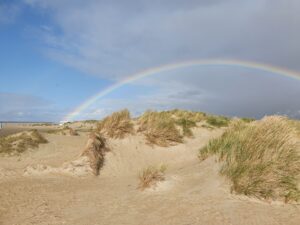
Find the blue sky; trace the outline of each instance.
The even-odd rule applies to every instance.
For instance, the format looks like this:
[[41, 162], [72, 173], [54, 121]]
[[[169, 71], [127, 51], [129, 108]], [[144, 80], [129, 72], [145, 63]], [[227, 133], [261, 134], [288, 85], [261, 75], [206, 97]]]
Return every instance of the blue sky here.
[[[89, 0], [85, 1], [75, 0], [0, 0], [0, 120], [58, 121], [90, 97], [109, 86], [140, 70], [170, 63], [199, 59], [211, 59], [215, 58], [234, 59], [264, 63], [300, 72], [300, 2], [296, 0], [243, 0], [198, 0], [182, 1], [178, 0], [154, 1], [137, 0], [119, 1]], [[261, 71], [231, 67], [210, 66], [187, 68], [154, 75], [118, 89], [96, 102], [75, 119], [98, 119], [113, 111], [126, 107], [135, 115], [147, 109], [159, 109], [184, 108], [234, 116], [262, 117], [267, 114], [286, 114], [293, 117], [300, 117], [300, 81]]]

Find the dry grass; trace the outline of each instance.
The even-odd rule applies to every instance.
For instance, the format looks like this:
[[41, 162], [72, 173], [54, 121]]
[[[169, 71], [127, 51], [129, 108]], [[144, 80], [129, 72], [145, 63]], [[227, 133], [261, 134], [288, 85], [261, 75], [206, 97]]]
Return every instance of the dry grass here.
[[300, 198], [300, 192], [297, 183], [299, 182], [300, 166], [299, 140], [295, 135], [295, 129], [290, 124], [286, 118], [277, 116], [270, 116], [258, 121], [247, 123], [240, 121], [234, 121], [222, 137], [211, 141], [206, 147], [200, 150], [199, 158], [202, 160], [213, 154], [218, 154], [220, 161], [224, 162], [221, 173], [227, 177], [232, 181], [232, 191], [242, 194], [259, 197], [259, 198], [284, 199], [286, 202], [291, 201], [298, 201]]
[[68, 127], [67, 129], [69, 133], [70, 136], [79, 136], [78, 132], [72, 128]]
[[166, 180], [165, 179], [165, 172], [167, 168], [166, 165], [161, 165], [157, 167], [153, 166], [150, 166], [144, 169], [139, 175], [139, 184], [138, 188], [142, 190], [146, 189], [147, 188], [155, 186], [158, 182]]
[[35, 126], [53, 126], [53, 124], [51, 123], [38, 123], [36, 124], [37, 123], [30, 125], [34, 127]]
[[255, 119], [246, 117], [242, 117], [244, 118], [240, 118], [243, 122], [248, 123], [255, 121]]
[[16, 154], [21, 153], [27, 150], [28, 149], [36, 148], [41, 144], [49, 142], [36, 130], [30, 130], [32, 131], [27, 131], [12, 135], [5, 137], [0, 138], [0, 153], [7, 154]]
[[[224, 127], [228, 126], [230, 122], [229, 118], [224, 116], [210, 115], [207, 114], [202, 112], [196, 112], [184, 110], [182, 110], [174, 109], [176, 110], [166, 111], [170, 114], [177, 119], [178, 124], [181, 125], [185, 123], [184, 121], [185, 121], [191, 125], [187, 125], [187, 126], [194, 127], [196, 126], [196, 123], [206, 121], [206, 123], [210, 126], [219, 128], [220, 127]], [[253, 120], [248, 118], [246, 118], [241, 119], [246, 122], [250, 122]], [[187, 136], [190, 135], [192, 136], [190, 130], [189, 132], [186, 128], [182, 128], [187, 130]]]
[[98, 120], [87, 120], [83, 121], [85, 124], [95, 124], [99, 122]]
[[193, 133], [191, 129], [192, 128], [197, 126], [195, 122], [193, 120], [185, 119], [187, 118], [183, 118], [178, 120], [177, 119], [176, 124], [182, 128], [183, 136], [189, 137], [193, 137]]
[[68, 126], [65, 126], [65, 127], [58, 129], [52, 129], [47, 131], [47, 133], [52, 134], [68, 135], [71, 136], [79, 136], [79, 133], [75, 130], [72, 128]]
[[178, 119], [186, 119], [191, 121], [195, 123], [203, 121], [206, 117], [206, 113], [200, 112], [195, 112], [186, 110], [182, 110], [176, 109], [174, 110], [168, 111], [170, 114], [174, 116]]
[[138, 121], [139, 127], [138, 131], [144, 133], [148, 144], [161, 146], [164, 147], [170, 146], [179, 143], [183, 142], [183, 139], [178, 129], [176, 128], [175, 121], [168, 113], [162, 112], [156, 112], [148, 111], [142, 115], [139, 119]]
[[289, 122], [291, 125], [292, 126], [295, 128], [299, 138], [300, 136], [300, 120], [289, 120]]
[[226, 117], [222, 116], [211, 115], [206, 118], [207, 125], [208, 123], [211, 126], [220, 128], [218, 127], [225, 127], [229, 125], [230, 119]]
[[202, 124], [201, 127], [206, 129], [211, 130], [215, 129], [215, 127], [205, 124]]
[[115, 112], [111, 115], [105, 118], [101, 121], [98, 123], [97, 130], [99, 132], [106, 135], [111, 138], [124, 138], [126, 135], [134, 133], [133, 123], [132, 123], [129, 111], [127, 109], [117, 112]]
[[104, 156], [107, 151], [109, 151], [109, 150], [106, 145], [106, 141], [104, 137], [99, 134], [95, 133], [91, 133], [87, 142], [86, 146], [81, 155], [82, 156], [86, 156], [89, 158], [90, 166], [92, 169], [95, 176], [99, 175], [99, 171], [103, 165], [104, 161]]

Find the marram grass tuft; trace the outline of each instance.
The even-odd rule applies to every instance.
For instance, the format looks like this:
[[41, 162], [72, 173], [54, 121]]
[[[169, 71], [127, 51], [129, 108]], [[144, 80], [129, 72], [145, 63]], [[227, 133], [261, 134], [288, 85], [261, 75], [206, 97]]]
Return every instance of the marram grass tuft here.
[[232, 183], [232, 191], [242, 194], [268, 199], [282, 199], [287, 202], [292, 201], [299, 201], [300, 197], [299, 184], [300, 167], [299, 138], [297, 138], [294, 127], [290, 124], [286, 118], [278, 116], [270, 116], [258, 121], [252, 122], [248, 124], [238, 120], [233, 122], [222, 137], [210, 141], [208, 145], [200, 150], [199, 157], [202, 161], [211, 155], [216, 154], [223, 163], [221, 173], [230, 179]]
[[116, 138], [121, 139], [125, 137], [126, 135], [134, 133], [134, 128], [131, 119], [129, 111], [126, 109], [123, 110], [118, 112], [115, 112], [109, 116], [108, 116], [99, 122], [97, 127], [97, 131], [101, 133], [106, 135], [111, 138]]

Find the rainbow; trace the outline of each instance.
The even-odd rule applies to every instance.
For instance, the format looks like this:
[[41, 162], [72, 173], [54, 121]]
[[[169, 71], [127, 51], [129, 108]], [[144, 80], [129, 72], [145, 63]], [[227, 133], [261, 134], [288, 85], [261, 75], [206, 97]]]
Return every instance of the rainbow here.
[[74, 118], [78, 116], [86, 109], [98, 100], [119, 88], [125, 85], [133, 82], [142, 78], [155, 74], [187, 67], [196, 66], [233, 66], [238, 67], [258, 70], [281, 75], [288, 77], [294, 78], [300, 80], [300, 73], [290, 70], [271, 65], [254, 62], [249, 61], [235, 60], [230, 60], [212, 59], [210, 60], [193, 60], [179, 63], [169, 64], [143, 70], [134, 74], [127, 76], [127, 78], [116, 83], [101, 91], [95, 95], [91, 97], [86, 101], [73, 110], [73, 111], [64, 117], [63, 121], [70, 121], [74, 120]]

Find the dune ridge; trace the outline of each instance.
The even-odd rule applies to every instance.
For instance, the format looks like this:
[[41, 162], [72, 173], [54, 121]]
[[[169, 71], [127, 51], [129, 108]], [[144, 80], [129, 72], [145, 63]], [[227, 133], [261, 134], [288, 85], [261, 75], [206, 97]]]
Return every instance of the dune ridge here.
[[[43, 144], [33, 151], [25, 151], [19, 155], [0, 157], [0, 197], [0, 224], [6, 225], [11, 224], [21, 225], [38, 224], [72, 224], [76, 225], [115, 224], [135, 224], [139, 225], [158, 224], [180, 225], [185, 224], [222, 224], [229, 225], [252, 224], [275, 225], [280, 224], [297, 225], [300, 220], [300, 208], [299, 203], [295, 202], [286, 203], [280, 199], [270, 199], [257, 198], [251, 195], [247, 196], [239, 193], [231, 192], [232, 181], [220, 172], [224, 167], [224, 161], [220, 160], [218, 154], [205, 153], [206, 149], [212, 147], [215, 140], [222, 140], [237, 122], [243, 127], [255, 127], [267, 123], [271, 126], [276, 122], [286, 121], [283, 126], [290, 126], [288, 119], [269, 118], [259, 121], [232, 119], [215, 116], [213, 121], [219, 125], [208, 124], [207, 120], [213, 116], [201, 113], [195, 114], [191, 112], [167, 111], [159, 115], [160, 119], [167, 116], [169, 123], [173, 123], [181, 136], [182, 141], [172, 145], [164, 146], [149, 144], [144, 130], [138, 131], [141, 125], [138, 119], [129, 118], [133, 129], [124, 136], [110, 137], [105, 130], [89, 134], [85, 128], [85, 121], [67, 125], [78, 132], [79, 136], [66, 136], [59, 134], [45, 132], [41, 134], [48, 140], [48, 144]], [[195, 126], [188, 127], [193, 135], [184, 136], [183, 126], [187, 126], [187, 121], [182, 122], [183, 119], [194, 122]], [[199, 161], [199, 148], [205, 156], [205, 160]], [[282, 131], [277, 135], [288, 137]], [[239, 134], [248, 136], [248, 132]]]

